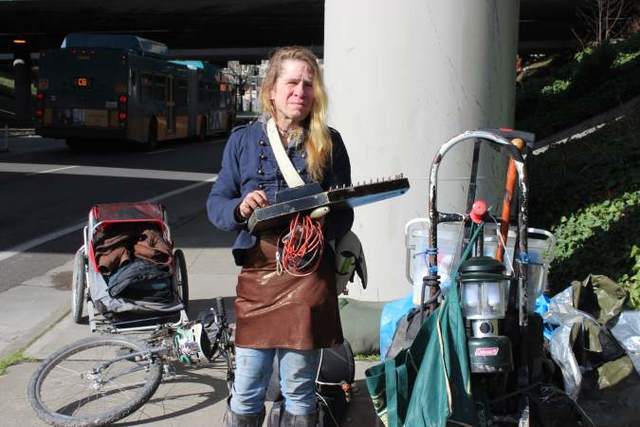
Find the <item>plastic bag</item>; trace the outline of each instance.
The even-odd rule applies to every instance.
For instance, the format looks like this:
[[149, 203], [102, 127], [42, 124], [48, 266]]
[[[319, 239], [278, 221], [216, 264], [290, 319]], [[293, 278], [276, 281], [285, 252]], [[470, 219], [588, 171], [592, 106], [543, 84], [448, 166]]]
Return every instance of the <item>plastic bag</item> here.
[[381, 315], [380, 324], [380, 352], [381, 360], [384, 360], [390, 346], [398, 323], [414, 306], [412, 299], [412, 294], [410, 294], [401, 299], [391, 301], [384, 305]]

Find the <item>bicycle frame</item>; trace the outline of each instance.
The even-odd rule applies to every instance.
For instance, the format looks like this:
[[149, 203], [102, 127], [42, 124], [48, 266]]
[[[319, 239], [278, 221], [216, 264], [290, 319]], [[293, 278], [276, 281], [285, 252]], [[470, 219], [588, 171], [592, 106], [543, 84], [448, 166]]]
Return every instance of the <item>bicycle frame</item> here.
[[[178, 361], [192, 366], [215, 361], [222, 357], [226, 363], [226, 383], [229, 393], [233, 384], [235, 363], [231, 329], [227, 321], [222, 298], [216, 298], [217, 311], [212, 309], [213, 314], [210, 323], [207, 319], [157, 325], [149, 335], [143, 338], [136, 334], [125, 336], [121, 334], [96, 335], [81, 339], [56, 351], [41, 363], [31, 377], [28, 388], [29, 401], [38, 417], [49, 424], [61, 426], [94, 426], [108, 425], [131, 414], [145, 404], [155, 393], [162, 379], [175, 374], [173, 362]], [[73, 379], [68, 382], [60, 381], [60, 371]], [[67, 401], [60, 406], [61, 397]], [[216, 355], [210, 350], [216, 346]], [[215, 328], [209, 328], [214, 323]]]

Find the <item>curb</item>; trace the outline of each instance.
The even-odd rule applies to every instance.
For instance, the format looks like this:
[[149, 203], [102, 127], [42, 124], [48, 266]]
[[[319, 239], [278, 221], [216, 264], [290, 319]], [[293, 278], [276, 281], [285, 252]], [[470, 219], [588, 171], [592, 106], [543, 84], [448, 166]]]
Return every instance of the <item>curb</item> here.
[[632, 110], [640, 104], [640, 96], [636, 96], [630, 100], [609, 110], [587, 119], [569, 128], [535, 142], [532, 150], [536, 153], [543, 152], [546, 147], [554, 144], [570, 142], [575, 139], [579, 139], [581, 134], [601, 124], [612, 120], [619, 116], [627, 113]]
[[4, 349], [0, 351], [0, 359], [18, 351], [25, 351], [36, 341], [45, 334], [67, 316], [70, 312], [70, 302], [69, 302], [54, 309], [35, 326], [24, 332], [24, 334], [18, 339], [7, 345]]

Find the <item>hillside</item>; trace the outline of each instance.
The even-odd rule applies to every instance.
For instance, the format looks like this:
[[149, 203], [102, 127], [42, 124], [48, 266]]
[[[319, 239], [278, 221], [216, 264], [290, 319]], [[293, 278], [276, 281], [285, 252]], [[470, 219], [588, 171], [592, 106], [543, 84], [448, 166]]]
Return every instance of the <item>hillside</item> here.
[[[589, 273], [603, 274], [625, 285], [631, 290], [632, 304], [640, 308], [640, 194], [640, 109], [635, 107], [596, 128], [589, 129], [590, 133], [565, 144], [557, 144], [528, 160], [531, 193], [530, 206], [530, 223], [551, 230], [559, 240], [549, 279], [554, 291], [560, 291], [573, 280], [583, 280]], [[632, 38], [616, 45], [601, 48], [607, 51], [609, 66], [603, 68], [601, 59], [575, 59], [563, 64], [549, 64], [546, 74], [523, 84], [540, 87], [537, 100], [531, 93], [520, 92], [519, 128], [533, 131], [542, 136], [574, 125], [579, 121], [616, 106], [640, 93], [640, 38], [638, 34]], [[602, 52], [591, 51], [589, 55], [605, 56]], [[586, 75], [590, 76], [591, 86], [586, 85]], [[522, 104], [537, 106], [527, 110]]]
[[597, 48], [588, 48], [575, 53], [568, 53], [535, 59], [531, 59], [518, 78], [516, 109], [516, 128], [532, 131], [540, 138], [553, 134], [618, 105], [640, 94], [640, 32], [630, 38], [610, 44], [604, 44]]

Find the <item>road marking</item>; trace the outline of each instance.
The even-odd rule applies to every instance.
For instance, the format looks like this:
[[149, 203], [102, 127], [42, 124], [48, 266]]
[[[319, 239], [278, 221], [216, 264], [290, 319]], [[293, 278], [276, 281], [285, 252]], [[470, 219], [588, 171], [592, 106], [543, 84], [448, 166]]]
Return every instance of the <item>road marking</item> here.
[[70, 166], [55, 168], [42, 171], [38, 172], [35, 172], [27, 174], [27, 176], [31, 176], [36, 175], [49, 173], [58, 172], [58, 171], [70, 169], [78, 167], [78, 166], [73, 165], [75, 166]]
[[173, 151], [175, 151], [176, 150], [172, 148], [168, 148], [170, 149], [158, 150], [145, 153], [146, 155], [150, 155], [162, 153]]
[[[0, 262], [33, 248], [49, 242], [81, 229], [86, 225], [86, 221], [53, 232], [36, 238], [9, 249], [9, 250], [0, 252]], [[189, 185], [158, 195], [146, 200], [150, 202], [157, 202], [185, 192], [201, 186], [213, 183], [217, 180], [218, 175], [214, 174], [213, 176], [205, 180]]]
[[46, 235], [42, 236], [36, 238], [5, 251], [0, 252], [0, 261], [3, 261], [20, 253], [30, 249], [61, 237], [83, 228], [86, 223], [81, 223], [55, 231]]
[[21, 173], [25, 173], [30, 176], [46, 173], [55, 173], [73, 175], [96, 176], [103, 176], [117, 178], [130, 178], [153, 179], [172, 181], [204, 181], [211, 178], [212, 174], [206, 173], [150, 169], [123, 168], [94, 166], [50, 164], [24, 163], [0, 162], [0, 172]]

